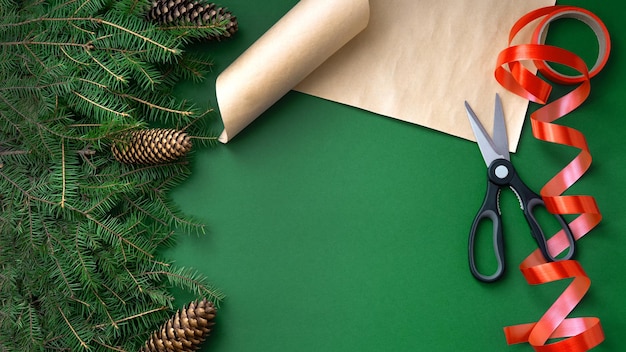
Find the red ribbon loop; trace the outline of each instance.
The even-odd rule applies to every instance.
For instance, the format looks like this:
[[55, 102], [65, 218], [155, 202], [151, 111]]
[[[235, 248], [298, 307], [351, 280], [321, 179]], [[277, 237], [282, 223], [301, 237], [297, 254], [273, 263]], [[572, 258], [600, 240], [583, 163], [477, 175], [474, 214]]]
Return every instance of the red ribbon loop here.
[[[600, 19], [589, 11], [577, 7], [565, 6], [552, 6], [535, 10], [522, 17], [513, 25], [509, 37], [509, 46], [498, 55], [494, 78], [507, 90], [536, 103], [546, 104], [552, 87], [524, 66], [521, 62], [533, 62], [539, 72], [552, 81], [564, 84], [579, 84], [574, 90], [539, 109], [530, 116], [534, 136], [540, 140], [569, 146], [579, 149], [580, 153], [564, 168], [545, 184], [540, 192], [550, 212], [558, 214], [579, 214], [569, 225], [576, 239], [580, 239], [600, 222], [601, 216], [594, 198], [590, 196], [563, 196], [564, 192], [584, 175], [591, 164], [592, 158], [584, 135], [575, 129], [552, 122], [576, 109], [585, 101], [590, 92], [590, 78], [596, 75], [606, 64], [610, 50], [610, 41], [608, 31]], [[565, 279], [573, 279], [569, 286], [537, 322], [506, 327], [504, 331], [508, 344], [528, 342], [536, 351], [548, 352], [587, 351], [605, 340], [599, 319], [594, 317], [576, 318], [567, 318], [589, 289], [591, 281], [578, 262], [571, 260], [547, 263], [540, 251], [536, 250], [520, 264], [520, 269], [529, 284], [534, 285]], [[573, 53], [561, 48], [544, 44], [548, 23], [561, 18], [574, 18], [584, 22], [594, 31], [599, 43], [599, 57], [590, 71], [582, 59]], [[531, 22], [543, 17], [534, 31], [532, 43], [510, 46], [518, 32]], [[554, 255], [563, 252], [569, 244], [562, 229], [548, 240], [549, 251]], [[567, 76], [552, 69], [546, 62], [561, 64], [576, 70], [581, 75]], [[562, 339], [556, 342], [548, 343], [552, 339]]]

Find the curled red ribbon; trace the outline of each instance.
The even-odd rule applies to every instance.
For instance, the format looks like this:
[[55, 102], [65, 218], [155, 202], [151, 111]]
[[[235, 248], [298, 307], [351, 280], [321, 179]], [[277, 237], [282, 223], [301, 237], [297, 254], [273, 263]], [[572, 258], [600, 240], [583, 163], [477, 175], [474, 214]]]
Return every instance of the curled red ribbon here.
[[[608, 31], [600, 19], [589, 11], [577, 7], [565, 6], [551, 6], [530, 12], [515, 23], [509, 34], [509, 46], [499, 54], [495, 72], [496, 79], [506, 89], [531, 101], [544, 105], [530, 116], [533, 134], [537, 139], [578, 148], [581, 152], [564, 168], [545, 184], [540, 192], [549, 211], [558, 214], [580, 214], [569, 225], [576, 239], [583, 237], [601, 221], [601, 214], [593, 197], [580, 195], [568, 196], [562, 194], [584, 175], [591, 164], [592, 158], [584, 136], [581, 132], [566, 126], [552, 123], [580, 106], [590, 93], [590, 78], [597, 74], [607, 62], [610, 50], [610, 41]], [[568, 287], [537, 322], [504, 327], [505, 336], [509, 344], [528, 342], [536, 351], [555, 352], [587, 351], [604, 341], [604, 334], [599, 319], [594, 317], [567, 318], [589, 289], [591, 282], [578, 261], [572, 260], [547, 263], [540, 252], [536, 250], [520, 264], [520, 269], [529, 284], [536, 285], [563, 279], [573, 279]], [[548, 23], [560, 18], [575, 18], [587, 24], [596, 34], [599, 44], [599, 54], [596, 62], [590, 71], [582, 59], [573, 53], [561, 48], [544, 44]], [[579, 84], [574, 90], [546, 105], [552, 86], [522, 65], [523, 61], [532, 61], [542, 75], [554, 82], [564, 84]], [[512, 46], [512, 42], [517, 33], [531, 22], [543, 17], [534, 32], [531, 43]], [[562, 229], [548, 241], [549, 250], [554, 255], [566, 250], [569, 244]], [[567, 76], [552, 69], [547, 62], [564, 65], [580, 72], [579, 76]], [[560, 339], [556, 342], [549, 343], [550, 339]]]

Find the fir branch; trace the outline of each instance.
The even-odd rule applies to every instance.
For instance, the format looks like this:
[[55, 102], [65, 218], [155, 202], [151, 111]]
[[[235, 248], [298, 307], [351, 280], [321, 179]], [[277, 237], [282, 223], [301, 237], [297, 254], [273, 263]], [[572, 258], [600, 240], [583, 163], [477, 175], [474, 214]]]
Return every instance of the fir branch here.
[[[27, 49], [29, 45], [39, 45], [59, 47], [80, 47], [86, 49], [89, 47], [89, 44], [74, 43], [64, 42], [40, 42], [29, 40], [25, 40], [21, 41], [5, 42], [0, 42], [0, 46], [21, 45], [25, 46]], [[40, 62], [42, 65], [43, 67], [43, 62]]]
[[183, 25], [185, 24], [170, 26], [161, 26], [161, 30], [170, 32], [178, 38], [189, 42], [196, 40], [213, 37], [218, 38], [226, 32], [225, 28], [229, 21], [225, 20], [215, 24], [203, 25]]
[[19, 155], [23, 155], [31, 153], [29, 152], [31, 151], [23, 150], [2, 150], [4, 151], [0, 151], [0, 156]]
[[172, 284], [176, 286], [183, 286], [200, 296], [207, 296], [216, 302], [218, 302], [224, 298], [224, 294], [207, 284], [205, 279], [200, 276], [197, 271], [187, 268], [182, 267], [180, 268], [167, 271], [165, 270], [156, 270], [143, 272], [142, 275], [155, 278], [164, 277]]
[[123, 197], [126, 201], [140, 212], [147, 215], [148, 217], [162, 225], [167, 226], [168, 224], [160, 217], [154, 214], [148, 210], [144, 208], [139, 204], [135, 202], [131, 199], [128, 197]]
[[193, 228], [202, 233], [206, 232], [205, 231], [205, 225], [201, 224], [190, 221], [178, 216], [176, 211], [174, 211], [172, 205], [167, 203], [161, 196], [157, 196], [155, 200], [156, 200], [158, 204], [162, 206], [163, 209], [167, 212], [168, 218], [173, 219], [173, 222], [175, 225], [182, 226], [188, 229]]
[[[144, 41], [152, 44], [162, 49], [167, 52], [174, 54], [179, 54], [182, 52], [179, 50], [174, 48], [170, 48], [150, 38], [135, 32], [129, 29], [114, 23], [100, 19], [81, 19], [84, 20], [92, 20], [111, 27], [121, 30], [135, 36]], [[77, 18], [71, 20], [82, 20]]]
[[128, 304], [127, 303], [121, 296], [108, 286], [106, 284], [102, 283], [102, 286], [110, 293], [115, 297], [124, 305]]
[[[23, 119], [32, 123], [37, 129], [42, 142], [47, 139], [40, 132], [44, 131], [51, 134], [61, 138], [73, 139], [84, 140], [84, 139], [57, 131], [50, 127], [46, 124], [36, 120], [30, 117], [19, 109], [5, 98], [4, 95], [0, 94], [0, 100], [4, 102], [11, 110]], [[50, 154], [54, 154], [50, 148], [44, 143], [41, 143], [46, 146]]]
[[91, 59], [92, 60], [104, 70], [118, 81], [123, 83], [127, 83], [127, 80], [121, 75], [116, 74], [99, 60], [97, 58], [93, 56], [89, 50], [85, 51]]
[[4, 172], [0, 171], [0, 176], [10, 183], [13, 187], [20, 191], [26, 198], [32, 200], [50, 205], [56, 205], [57, 203], [33, 196], [31, 193], [24, 189], [20, 187], [17, 183], [7, 176]]
[[103, 347], [107, 348], [107, 350], [109, 350], [121, 352], [128, 352], [127, 350], [113, 346], [107, 344], [97, 339], [94, 339], [93, 342], [98, 344]]
[[75, 63], [84, 66], [89, 66], [89, 63], [83, 62], [77, 59], [76, 59], [72, 56], [61, 46], [59, 48], [64, 55], [69, 59]]
[[80, 213], [84, 216], [89, 220], [93, 222], [103, 229], [117, 237], [120, 241], [127, 244], [131, 247], [134, 248], [145, 255], [146, 257], [151, 258], [153, 257], [153, 254], [132, 242], [128, 240], [120, 233], [116, 231], [109, 226], [98, 220], [91, 215], [72, 207], [76, 211]]
[[151, 44], [161, 49], [166, 52], [176, 55], [180, 54], [181, 50], [176, 48], [172, 48], [162, 44], [159, 42], [151, 38], [124, 26], [118, 24], [98, 17], [64, 17], [54, 18], [42, 16], [41, 17], [22, 21], [18, 23], [12, 23], [0, 24], [0, 28], [15, 27], [28, 25], [39, 22], [66, 22], [70, 23], [75, 22], [89, 22], [103, 25], [125, 32], [143, 41]]
[[111, 326], [117, 329], [119, 329], [119, 327], [114, 320], [110, 314], [108, 308], [106, 304], [98, 294], [97, 291], [92, 289], [92, 292], [99, 302], [103, 308], [104, 313], [106, 314], [111, 323]]
[[125, 266], [124, 267], [129, 276], [134, 282], [139, 292], [144, 292], [144, 290], [142, 286], [136, 278], [129, 269]]
[[[164, 306], [157, 308], [137, 314], [136, 314], [114, 321], [113, 324], [118, 325], [121, 323], [131, 320], [143, 317], [144, 316], [157, 312], [168, 310], [168, 307]], [[94, 328], [99, 329], [100, 329], [108, 325], [109, 324], [99, 324], [94, 326]]]
[[189, 116], [194, 115], [194, 112], [189, 110], [182, 110], [172, 109], [164, 106], [158, 105], [129, 94], [113, 93], [120, 97], [132, 100], [146, 106], [150, 109], [160, 110], [164, 112], [171, 113], [182, 116]]
[[37, 91], [60, 86], [63, 86], [67, 84], [67, 82], [56, 82], [52, 83], [32, 86], [18, 86], [14, 85], [6, 86], [0, 86], [0, 92], [15, 91], [22, 90], [26, 91], [30, 93], [33, 91]]
[[89, 349], [89, 347], [81, 338], [66, 316], [61, 308], [57, 306], [57, 308], [64, 320], [67, 325], [71, 330], [76, 339], [80, 342], [81, 347], [85, 349]]
[[61, 153], [62, 181], [62, 186], [61, 199], [60, 204], [61, 208], [65, 208], [65, 204], [66, 182], [66, 178], [65, 157], [65, 144], [62, 138], [61, 141]]
[[[129, 167], [116, 162], [109, 151], [110, 144], [123, 132], [154, 124], [201, 130], [209, 109], [203, 111], [173, 96], [172, 89], [179, 79], [196, 79], [209, 71], [210, 61], [180, 54], [185, 43], [208, 29], [190, 30], [186, 33], [160, 29], [143, 18], [140, 7], [149, 4], [144, 0], [39, 0], [24, 2], [0, 0], [0, 107], [0, 350], [135, 350], [172, 307], [171, 288], [182, 288], [219, 301], [223, 296], [209, 285], [206, 277], [197, 271], [177, 268], [161, 258], [158, 249], [173, 244], [177, 232], [203, 229], [203, 225], [182, 213], [168, 197], [168, 192], [190, 175], [187, 161], [148, 167]], [[165, 73], [170, 66], [177, 68], [171, 73]], [[202, 133], [199, 140], [211, 140]]]
[[52, 254], [52, 258], [55, 263], [56, 266], [69, 292], [73, 292], [73, 291], [70, 284], [68, 279], [57, 259], [54, 255], [54, 250], [53, 246], [49, 245], [50, 250]]
[[125, 112], [116, 111], [116, 110], [105, 106], [93, 100], [88, 98], [81, 94], [75, 91], [72, 91], [72, 93], [92, 105], [107, 112], [112, 113], [112, 114], [124, 117], [128, 117], [132, 116], [129, 113]]

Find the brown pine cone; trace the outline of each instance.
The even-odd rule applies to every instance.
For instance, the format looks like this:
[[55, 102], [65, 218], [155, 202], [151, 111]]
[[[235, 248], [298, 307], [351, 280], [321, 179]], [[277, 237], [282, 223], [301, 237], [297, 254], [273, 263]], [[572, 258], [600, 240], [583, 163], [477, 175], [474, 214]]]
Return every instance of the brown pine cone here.
[[214, 319], [216, 315], [216, 310], [212, 302], [203, 299], [203, 300], [190, 303], [188, 307], [184, 307], [163, 324], [159, 330], [154, 331], [139, 352], [162, 352], [164, 351], [173, 352], [194, 351], [199, 349], [201, 344], [208, 336], [214, 323]]
[[185, 132], [172, 129], [162, 129], [149, 129], [133, 131], [121, 136], [120, 140], [112, 144], [111, 149], [114, 156], [118, 161], [128, 164], [145, 164], [150, 165], [171, 162], [183, 156], [191, 149], [192, 145], [190, 138]]
[[223, 7], [219, 7], [213, 3], [208, 3], [197, 0], [154, 0], [146, 15], [149, 20], [164, 26], [193, 25], [201, 26], [216, 25], [226, 21], [225, 31], [222, 35], [209, 37], [208, 39], [221, 39], [231, 37], [238, 29], [238, 25], [237, 18], [229, 11]]

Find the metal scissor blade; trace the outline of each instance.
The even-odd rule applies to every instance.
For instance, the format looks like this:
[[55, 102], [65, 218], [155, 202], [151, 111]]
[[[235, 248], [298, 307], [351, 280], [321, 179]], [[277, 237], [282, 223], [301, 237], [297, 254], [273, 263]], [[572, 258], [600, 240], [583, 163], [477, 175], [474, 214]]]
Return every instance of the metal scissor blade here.
[[510, 160], [507, 131], [506, 130], [504, 115], [502, 104], [500, 96], [496, 93], [495, 100], [493, 134], [493, 141], [496, 148], [496, 152], [503, 156], [506, 160]]
[[465, 105], [468, 117], [478, 145], [484, 160], [487, 166], [491, 165], [494, 160], [504, 158], [504, 156], [498, 153], [497, 148], [489, 135], [486, 131], [467, 101], [466, 100]]

